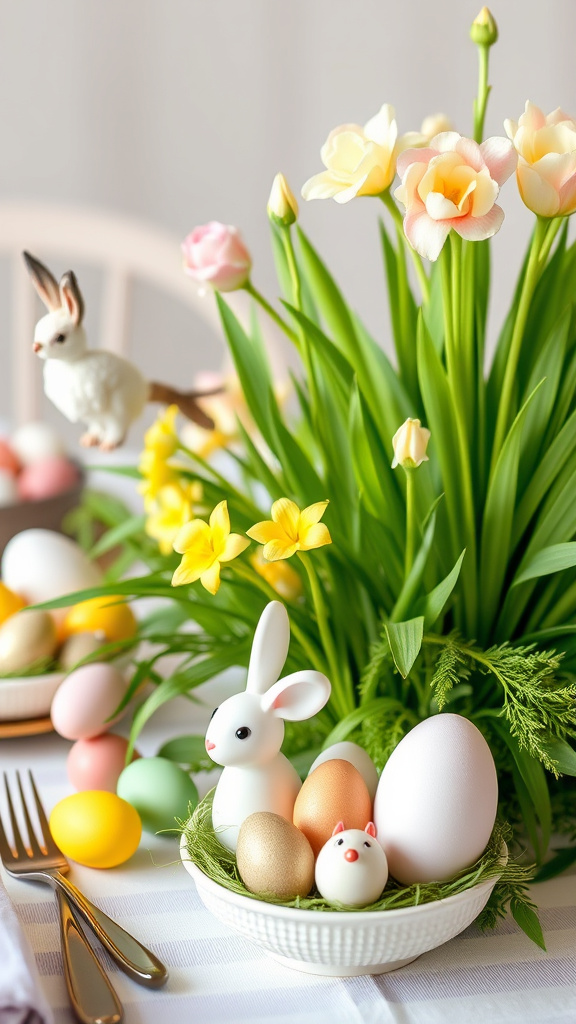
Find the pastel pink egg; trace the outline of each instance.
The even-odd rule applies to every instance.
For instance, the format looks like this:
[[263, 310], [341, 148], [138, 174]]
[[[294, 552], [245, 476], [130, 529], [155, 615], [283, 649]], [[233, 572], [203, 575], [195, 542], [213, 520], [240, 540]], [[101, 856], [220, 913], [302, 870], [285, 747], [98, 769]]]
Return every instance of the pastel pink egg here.
[[[77, 740], [70, 749], [67, 760], [67, 772], [70, 783], [77, 791], [94, 790], [115, 792], [119, 777], [126, 765], [126, 756], [128, 741], [123, 737], [113, 733], [106, 733], [90, 738]], [[140, 756], [137, 752], [133, 753], [132, 761]]]
[[72, 740], [87, 739], [98, 736], [110, 729], [120, 716], [113, 716], [126, 691], [126, 682], [121, 672], [113, 665], [95, 662], [81, 666], [73, 670], [64, 680], [56, 692], [51, 705], [51, 717], [55, 731], [64, 738]]
[[17, 475], [21, 468], [19, 459], [8, 443], [5, 438], [0, 438], [0, 468], [9, 472], [13, 475]]
[[23, 469], [18, 479], [18, 490], [21, 499], [29, 501], [46, 499], [70, 489], [77, 483], [79, 475], [77, 469], [70, 461], [63, 457], [55, 456], [30, 464]]

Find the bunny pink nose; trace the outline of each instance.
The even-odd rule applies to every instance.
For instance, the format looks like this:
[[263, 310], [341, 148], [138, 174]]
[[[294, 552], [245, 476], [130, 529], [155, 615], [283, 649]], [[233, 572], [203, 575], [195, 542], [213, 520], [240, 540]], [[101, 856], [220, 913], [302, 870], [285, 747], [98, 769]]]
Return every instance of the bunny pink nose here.
[[344, 855], [345, 859], [350, 862], [353, 862], [357, 860], [359, 855], [357, 851], [353, 849], [347, 849]]
[[41, 349], [42, 345], [38, 342], [34, 342], [32, 348], [33, 346], [33, 350], [36, 354]]
[[215, 744], [206, 739], [205, 744], [206, 751], [210, 752], [209, 751], [215, 748]]

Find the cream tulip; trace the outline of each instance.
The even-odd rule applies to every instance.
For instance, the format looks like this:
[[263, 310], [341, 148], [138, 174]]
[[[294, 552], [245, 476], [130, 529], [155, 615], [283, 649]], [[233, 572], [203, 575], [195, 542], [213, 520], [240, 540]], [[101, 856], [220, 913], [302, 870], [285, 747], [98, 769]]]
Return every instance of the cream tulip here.
[[297, 220], [299, 210], [297, 201], [284, 176], [282, 173], [278, 173], [274, 179], [267, 206], [267, 210], [269, 218], [276, 223], [282, 226], [289, 226]]
[[516, 173], [518, 186], [522, 200], [528, 208], [536, 214], [546, 218], [571, 215], [576, 209], [576, 121], [559, 108], [547, 115], [528, 100], [524, 112], [517, 122], [509, 119], [504, 122], [505, 129], [519, 155]]
[[305, 200], [331, 198], [340, 203], [345, 203], [358, 196], [372, 196], [382, 194], [390, 185], [396, 172], [397, 140], [397, 127], [394, 108], [386, 103], [363, 127], [355, 124], [345, 124], [333, 130], [321, 150], [321, 159], [327, 169], [309, 179], [302, 188], [302, 195]]
[[418, 467], [425, 461], [430, 461], [426, 452], [428, 443], [431, 435], [429, 430], [421, 425], [421, 420], [408, 418], [395, 434], [392, 440], [394, 456], [391, 468], [395, 468], [399, 465], [406, 469], [413, 469]]

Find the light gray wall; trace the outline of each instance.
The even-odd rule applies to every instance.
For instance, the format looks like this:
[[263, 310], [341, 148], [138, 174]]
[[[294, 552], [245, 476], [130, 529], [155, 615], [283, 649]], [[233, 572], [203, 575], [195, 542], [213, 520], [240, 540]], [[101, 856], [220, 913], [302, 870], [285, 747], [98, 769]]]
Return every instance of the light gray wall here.
[[[269, 251], [265, 206], [273, 175], [281, 168], [295, 189], [320, 168], [319, 149], [331, 127], [347, 121], [365, 122], [385, 101], [396, 105], [400, 131], [416, 128], [427, 113], [446, 110], [464, 135], [471, 131], [471, 104], [476, 85], [476, 59], [467, 32], [480, 0], [407, 0], [402, 4], [385, 0], [69, 0], [0, 0], [0, 196], [73, 202], [115, 209], [162, 225], [180, 238], [196, 224], [216, 219], [239, 225], [255, 257], [254, 281], [273, 297], [276, 293]], [[502, 0], [493, 7], [502, 35], [492, 60], [493, 95], [487, 120], [487, 134], [503, 134], [503, 117], [518, 117], [528, 96], [548, 111], [558, 105], [576, 111], [573, 45], [576, 27], [576, 4], [568, 0]], [[374, 332], [387, 346], [388, 330], [376, 231], [377, 201], [362, 200], [341, 208], [329, 201], [306, 204], [301, 219]], [[199, 332], [199, 344], [191, 355], [189, 314], [171, 315], [169, 355], [158, 358], [158, 338], [166, 324], [152, 297], [143, 295], [137, 318], [137, 357], [146, 370], [179, 381], [184, 350], [189, 371], [219, 362], [220, 351]], [[508, 218], [495, 243], [495, 309], [500, 316], [530, 223], [511, 181], [501, 197]], [[8, 409], [6, 374], [0, 388], [0, 418]], [[8, 327], [3, 317], [0, 342], [5, 356]], [[0, 280], [0, 299], [5, 309], [8, 284]]]

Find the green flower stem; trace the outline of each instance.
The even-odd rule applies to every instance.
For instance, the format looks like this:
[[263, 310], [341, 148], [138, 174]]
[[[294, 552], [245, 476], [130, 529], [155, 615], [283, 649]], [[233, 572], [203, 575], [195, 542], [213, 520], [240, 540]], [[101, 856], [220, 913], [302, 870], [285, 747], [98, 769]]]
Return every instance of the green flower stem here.
[[[280, 229], [292, 285], [293, 305], [298, 311], [302, 311], [300, 275], [295, 253], [290, 225]], [[308, 337], [303, 329], [299, 329], [298, 333], [299, 339], [299, 346], [306, 372], [315, 418], [320, 415], [321, 405], [312, 356], [312, 352]]]
[[419, 283], [423, 301], [428, 304], [430, 296], [430, 284], [420, 256], [412, 247], [408, 241], [404, 232], [402, 215], [388, 188], [380, 197], [390, 213], [401, 238], [403, 239], [406, 249], [409, 253], [413, 263]]
[[482, 142], [486, 109], [491, 87], [488, 84], [488, 78], [489, 56], [490, 46], [486, 45], [478, 45], [479, 67], [478, 90], [477, 98], [474, 101], [474, 127], [473, 138], [478, 143]]
[[331, 632], [327, 612], [318, 577], [309, 557], [303, 552], [298, 552], [298, 556], [304, 566], [307, 573], [321, 640], [329, 667], [330, 680], [332, 684], [332, 701], [339, 714], [343, 717], [352, 711], [356, 704], [353, 694], [351, 696], [345, 692], [337, 652]]
[[492, 454], [490, 475], [493, 474], [512, 416], [512, 408], [519, 360], [527, 321], [534, 292], [543, 268], [541, 257], [542, 248], [548, 253], [550, 245], [546, 251], [546, 238], [549, 227], [549, 220], [538, 216], [533, 234], [526, 271], [524, 278], [505, 371], [498, 411]]
[[467, 633], [475, 630], [477, 604], [477, 554], [476, 523], [472, 477], [471, 455], [467, 439], [466, 420], [466, 384], [458, 338], [459, 322], [456, 327], [455, 310], [459, 311], [461, 307], [460, 272], [460, 250], [458, 244], [453, 249], [446, 244], [440, 257], [441, 269], [447, 374], [455, 415], [460, 466], [453, 479], [453, 487], [461, 495], [465, 544], [467, 555], [462, 568], [466, 625]]
[[415, 502], [415, 481], [414, 476], [416, 469], [409, 467], [404, 467], [406, 480], [406, 535], [405, 558], [405, 580], [407, 580], [413, 565], [416, 547], [417, 528]]
[[[279, 595], [269, 583], [253, 569], [239, 559], [227, 564], [237, 575], [259, 589], [272, 601], [279, 601]], [[296, 622], [291, 618], [290, 623], [291, 631], [313, 666], [317, 671], [326, 672], [327, 666], [310, 640]]]
[[[215, 483], [221, 487], [225, 496], [231, 495], [240, 509], [250, 518], [257, 519], [263, 514], [256, 504], [246, 500], [246, 495], [237, 490], [226, 477], [220, 473], [204, 459], [185, 446], [179, 440], [178, 449], [199, 466], [205, 473], [210, 475]], [[191, 473], [189, 468], [185, 466], [177, 466], [178, 471], [191, 480], [200, 479]], [[211, 483], [204, 480], [200, 482]]]
[[299, 347], [299, 338], [295, 331], [289, 326], [274, 308], [267, 300], [260, 291], [255, 288], [251, 281], [248, 281], [243, 289], [254, 298], [268, 315], [286, 335], [292, 343]]

